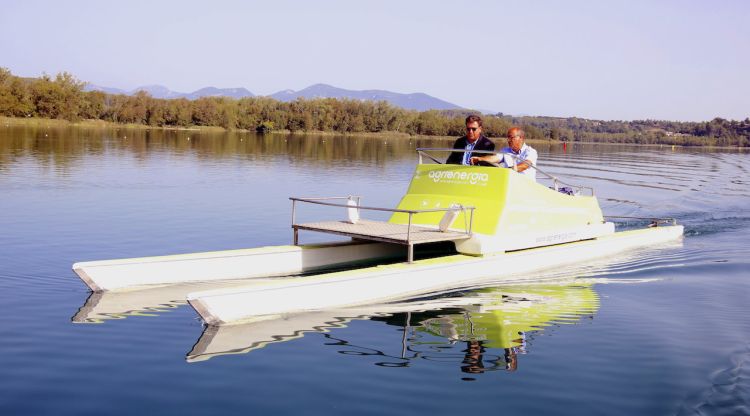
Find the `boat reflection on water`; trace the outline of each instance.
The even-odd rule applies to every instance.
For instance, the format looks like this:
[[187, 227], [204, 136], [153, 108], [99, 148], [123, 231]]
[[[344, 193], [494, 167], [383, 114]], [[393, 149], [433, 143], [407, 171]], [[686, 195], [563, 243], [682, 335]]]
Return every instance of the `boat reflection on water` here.
[[103, 323], [109, 320], [124, 319], [130, 316], [155, 316], [187, 304], [186, 298], [188, 293], [198, 290], [203, 290], [229, 288], [247, 285], [247, 281], [241, 280], [229, 280], [217, 282], [198, 282], [159, 286], [161, 287], [145, 287], [138, 289], [119, 291], [97, 292], [91, 292], [84, 304], [74, 315], [71, 319], [73, 323]]
[[164, 293], [159, 293], [158, 289], [148, 291], [116, 292], [91, 292], [84, 304], [71, 319], [73, 323], [103, 323], [108, 320], [119, 319], [124, 319], [129, 316], [154, 316], [187, 303], [184, 299]]
[[187, 356], [187, 362], [202, 361], [220, 355], [247, 353], [273, 343], [282, 342], [302, 337], [307, 332], [327, 333], [330, 329], [343, 328], [351, 321], [368, 319], [379, 316], [384, 317], [409, 310], [426, 310], [470, 304], [474, 298], [468, 297], [450, 298], [364, 306], [359, 308], [351, 308], [259, 317], [256, 321], [233, 325], [206, 326], [202, 335]]
[[[502, 369], [514, 371], [518, 368], [518, 355], [526, 353], [529, 339], [546, 327], [577, 323], [586, 318], [592, 318], [599, 307], [599, 299], [591, 284], [582, 282], [577, 284], [521, 286], [486, 289], [480, 291], [476, 294], [487, 301], [467, 308], [463, 312], [448, 314], [422, 320], [416, 328], [416, 334], [425, 333], [442, 337], [453, 343], [464, 342], [466, 346], [462, 363], [461, 370], [466, 373], [476, 374], [491, 370]], [[416, 335], [412, 348], [416, 349], [421, 344]]]
[[[401, 367], [413, 365], [415, 360], [454, 361], [464, 373], [475, 374], [497, 369], [514, 370], [518, 368], [518, 355], [525, 353], [534, 334], [548, 327], [580, 322], [583, 317], [592, 317], [599, 308], [599, 299], [590, 282], [567, 279], [565, 283], [532, 285], [505, 286], [475, 290], [448, 297], [369, 306], [365, 308], [346, 309], [280, 316], [240, 325], [208, 326], [187, 357], [188, 362], [203, 361], [219, 355], [247, 353], [273, 343], [286, 341], [302, 337], [307, 332], [326, 333], [327, 340], [343, 354], [377, 358], [376, 365]], [[398, 346], [399, 354], [389, 354], [375, 348], [355, 344], [327, 333], [332, 329], [345, 327], [349, 322], [358, 319], [370, 319], [403, 328], [402, 345]], [[464, 344], [465, 348], [458, 355], [454, 352]]]

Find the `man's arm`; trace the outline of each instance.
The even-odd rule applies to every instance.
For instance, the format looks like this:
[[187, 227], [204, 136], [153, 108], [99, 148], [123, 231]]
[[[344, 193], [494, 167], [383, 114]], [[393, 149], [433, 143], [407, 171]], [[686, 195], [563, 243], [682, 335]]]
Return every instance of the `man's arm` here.
[[484, 136], [482, 136], [481, 148], [476, 150], [494, 151], [495, 149], [495, 143], [491, 140], [488, 138]]
[[[471, 157], [471, 164], [474, 165], [480, 162], [486, 162], [498, 164], [502, 162], [502, 157], [496, 153], [491, 155], [484, 156], [478, 157]], [[517, 163], [512, 166], [508, 167], [518, 172], [522, 172], [531, 167], [533, 164], [532, 157], [525, 160]]]
[[513, 168], [514, 170], [518, 172], [522, 172], [531, 167], [531, 163], [527, 160], [525, 160], [521, 162], [516, 164]]
[[522, 172], [535, 165], [537, 160], [537, 151], [531, 148], [526, 156], [526, 159], [516, 164], [516, 172]]
[[[461, 164], [463, 159], [463, 152], [451, 152], [447, 159], [445, 163], [448, 164]], [[466, 146], [463, 144], [461, 144], [462, 138], [458, 138], [455, 143], [454, 141], [453, 149], [462, 149]]]
[[479, 156], [475, 156], [471, 157], [470, 162], [473, 166], [480, 162], [485, 162], [497, 164], [500, 163], [501, 159], [499, 155], [495, 154], [489, 154], [491, 155]]

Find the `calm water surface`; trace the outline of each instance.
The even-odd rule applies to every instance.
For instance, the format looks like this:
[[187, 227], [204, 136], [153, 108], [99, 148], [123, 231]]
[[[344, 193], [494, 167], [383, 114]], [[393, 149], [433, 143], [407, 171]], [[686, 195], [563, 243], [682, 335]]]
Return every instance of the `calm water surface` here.
[[447, 142], [388, 139], [115, 130], [0, 127], [0, 301], [4, 314], [0, 347], [0, 415], [43, 414], [68, 415], [153, 413], [158, 414], [459, 414], [606, 414], [611, 415], [750, 414], [750, 184], [747, 152], [581, 145], [569, 147], [538, 145], [541, 167], [571, 182], [593, 186], [607, 215], [676, 217], [687, 229], [683, 241], [538, 274], [539, 284], [484, 287], [388, 305], [286, 316], [242, 326], [206, 328], [183, 300], [186, 293], [204, 287], [198, 284], [119, 294], [92, 295], [69, 267], [79, 261], [287, 244], [291, 241], [289, 196], [362, 194], [367, 205], [395, 206], [408, 184], [415, 162], [414, 147], [447, 147]]

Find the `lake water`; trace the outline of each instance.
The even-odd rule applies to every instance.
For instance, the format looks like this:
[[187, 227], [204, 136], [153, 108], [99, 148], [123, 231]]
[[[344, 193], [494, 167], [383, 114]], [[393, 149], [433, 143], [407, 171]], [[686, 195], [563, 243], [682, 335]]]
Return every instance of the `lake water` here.
[[0, 304], [5, 315], [0, 326], [0, 415], [263, 414], [561, 414], [654, 415], [677, 414], [750, 414], [750, 184], [747, 152], [595, 145], [537, 145], [542, 168], [571, 182], [594, 186], [606, 215], [675, 217], [686, 228], [683, 241], [537, 274], [540, 284], [489, 287], [370, 308], [292, 315], [251, 325], [206, 330], [183, 296], [201, 284], [119, 294], [92, 295], [71, 270], [73, 262], [285, 244], [291, 243], [289, 196], [363, 194], [366, 205], [394, 207], [405, 191], [416, 161], [415, 147], [447, 147], [451, 142], [389, 138], [323, 137], [213, 133], [0, 126]]

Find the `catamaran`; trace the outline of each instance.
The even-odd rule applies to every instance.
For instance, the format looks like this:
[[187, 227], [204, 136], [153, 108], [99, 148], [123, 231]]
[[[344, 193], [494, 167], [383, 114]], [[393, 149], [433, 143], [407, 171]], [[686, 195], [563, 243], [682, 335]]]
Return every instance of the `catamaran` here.
[[[406, 193], [395, 208], [363, 206], [359, 197], [291, 197], [293, 245], [200, 253], [75, 263], [72, 270], [94, 291], [110, 291], [189, 282], [240, 279], [248, 281], [244, 286], [189, 293], [186, 299], [208, 325], [240, 323], [263, 316], [347, 307], [400, 300], [448, 290], [489, 278], [513, 280], [520, 274], [611, 255], [624, 250], [667, 242], [682, 237], [683, 228], [672, 219], [652, 218], [646, 228], [615, 232], [615, 223], [605, 220], [593, 189], [564, 183], [533, 165], [533, 169], [551, 179], [552, 186], [542, 185], [512, 170], [488, 166], [445, 165], [432, 155], [438, 151], [463, 151], [452, 149], [417, 149], [418, 163]], [[297, 221], [297, 210], [310, 204], [322, 205], [346, 214], [344, 219], [302, 223]], [[319, 232], [348, 237], [348, 241], [319, 244], [300, 244], [300, 232]], [[363, 214], [374, 211], [390, 213], [388, 221], [365, 220]], [[426, 257], [415, 256], [415, 247], [429, 253]], [[446, 252], [440, 252], [447, 244], [451, 248]]]

